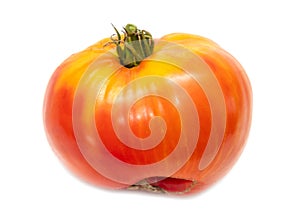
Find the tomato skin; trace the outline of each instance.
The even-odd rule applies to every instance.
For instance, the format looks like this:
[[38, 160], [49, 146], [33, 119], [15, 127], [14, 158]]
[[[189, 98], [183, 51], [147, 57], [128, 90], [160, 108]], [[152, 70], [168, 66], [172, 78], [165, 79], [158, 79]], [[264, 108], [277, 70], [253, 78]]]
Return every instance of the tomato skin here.
[[[226, 124], [226, 129], [222, 144], [219, 153], [211, 164], [202, 172], [198, 173], [198, 180], [201, 180], [202, 184], [198, 184], [192, 191], [200, 191], [205, 189], [225, 175], [232, 167], [241, 154], [250, 130], [252, 113], [252, 91], [250, 82], [243, 68], [232, 55], [222, 49], [215, 43], [205, 38], [187, 34], [172, 34], [161, 38], [163, 39], [183, 45], [197, 54], [209, 65], [217, 79], [222, 89], [226, 103], [226, 115], [227, 119]], [[178, 178], [184, 178], [180, 172], [175, 175]], [[190, 166], [186, 163], [186, 167]]]
[[[82, 87], [82, 97], [79, 92], [83, 77], [94, 63], [107, 66], [98, 61], [100, 57], [110, 62], [109, 66], [118, 70], [103, 86], [101, 94], [97, 95], [97, 100], [93, 107], [95, 111], [95, 126], [105, 145], [111, 154], [126, 163], [142, 166], [146, 164], [158, 162], [171, 154], [173, 149], [180, 139], [181, 119], [176, 107], [165, 99], [152, 95], [134, 104], [130, 110], [129, 124], [134, 134], [140, 138], [145, 138], [152, 133], [147, 125], [154, 116], [161, 116], [164, 120], [166, 127], [173, 127], [167, 130], [161, 143], [150, 150], [133, 150], [120, 141], [115, 133], [111, 112], [113, 108], [115, 97], [122, 94], [121, 89], [127, 86], [136, 78], [146, 78], [155, 73], [156, 77], [176, 81], [192, 99], [197, 110], [197, 114], [200, 124], [200, 132], [198, 140], [192, 153], [184, 164], [164, 181], [156, 182], [159, 187], [169, 183], [171, 179], [193, 180], [193, 187], [187, 193], [199, 192], [210, 186], [225, 175], [234, 164], [241, 154], [250, 130], [252, 107], [252, 93], [250, 83], [241, 65], [230, 55], [209, 39], [194, 35], [177, 33], [167, 35], [158, 40], [153, 54], [138, 66], [130, 69], [120, 67], [117, 57], [113, 54], [107, 54], [115, 48], [110, 45], [102, 47], [111, 40], [105, 39], [95, 44], [83, 51], [73, 55], [61, 64], [56, 70], [51, 78], [45, 95], [44, 108], [44, 123], [48, 139], [54, 151], [66, 166], [74, 173], [84, 180], [95, 185], [114, 189], [125, 188], [138, 181], [140, 176], [134, 177], [128, 182], [120, 181], [116, 178], [110, 178], [97, 170], [80, 149], [77, 130], [74, 126], [74, 100], [79, 105], [86, 105], [84, 99], [80, 100], [90, 86]], [[171, 43], [179, 46], [177, 50], [184, 49], [191, 52], [208, 66], [216, 79], [224, 100], [224, 110], [225, 124], [222, 140], [214, 156], [210, 156], [211, 160], [199, 168], [212, 132], [212, 125], [216, 122], [212, 116], [211, 100], [203, 88], [199, 88], [198, 84], [186, 78], [185, 70], [178, 68], [172, 64], [161, 63], [158, 59], [161, 51], [165, 51], [166, 43]], [[138, 94], [139, 87], [134, 86], [133, 94]], [[170, 170], [156, 174], [161, 177]], [[86, 130], [88, 134], [89, 128], [84, 126], [78, 126]], [[188, 57], [182, 64], [188, 66]], [[121, 169], [116, 168], [116, 172], [123, 172]], [[149, 174], [145, 174], [144, 178], [150, 178]], [[185, 151], [181, 155], [189, 154]], [[189, 60], [194, 60], [194, 55]], [[218, 111], [218, 106], [213, 110]], [[176, 193], [176, 187], [172, 187]], [[124, 98], [128, 97], [125, 93]], [[149, 88], [146, 84], [145, 88]], [[124, 175], [128, 174], [124, 171]]]
[[111, 181], [101, 175], [89, 165], [79, 150], [74, 134], [72, 122], [72, 109], [74, 94], [77, 85], [83, 73], [92, 61], [96, 59], [99, 55], [103, 53], [101, 50], [103, 44], [107, 43], [109, 40], [108, 38], [99, 42], [93, 46], [79, 53], [72, 55], [57, 68], [50, 80], [46, 91], [44, 103], [44, 123], [47, 136], [50, 144], [57, 155], [67, 167], [69, 169], [75, 174], [87, 182], [105, 187], [118, 188], [124, 187], [124, 185]]

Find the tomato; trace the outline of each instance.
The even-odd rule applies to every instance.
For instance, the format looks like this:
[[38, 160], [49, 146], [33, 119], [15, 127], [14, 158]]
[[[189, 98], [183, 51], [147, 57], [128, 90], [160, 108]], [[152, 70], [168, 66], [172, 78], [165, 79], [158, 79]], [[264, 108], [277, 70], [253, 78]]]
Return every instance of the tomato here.
[[140, 189], [155, 192], [186, 194], [202, 191], [213, 184], [227, 173], [239, 157], [244, 147], [250, 129], [252, 108], [252, 93], [250, 83], [244, 70], [235, 58], [209, 39], [195, 35], [179, 33], [170, 34], [154, 40], [149, 32], [137, 29], [134, 25], [127, 24], [122, 35], [115, 29], [117, 34], [111, 38], [104, 39], [82, 51], [72, 55], [57, 68], [51, 78], [46, 91], [44, 105], [44, 120], [45, 130], [50, 144], [57, 155], [68, 168], [82, 179], [94, 185], [111, 189]]

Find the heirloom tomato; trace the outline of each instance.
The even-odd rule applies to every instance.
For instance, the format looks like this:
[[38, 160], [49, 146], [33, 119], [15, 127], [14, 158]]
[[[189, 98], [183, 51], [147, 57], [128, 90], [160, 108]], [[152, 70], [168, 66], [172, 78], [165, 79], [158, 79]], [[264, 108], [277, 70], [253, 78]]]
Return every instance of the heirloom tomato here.
[[120, 34], [114, 26], [116, 34], [100, 41], [80, 52], [72, 55], [56, 69], [47, 87], [44, 104], [44, 125], [49, 142], [56, 154], [69, 169], [85, 181], [95, 185], [112, 189], [132, 189], [175, 194], [187, 194], [204, 190], [225, 175], [239, 158], [245, 144], [250, 128], [252, 108], [252, 94], [249, 81], [244, 70], [235, 58], [209, 39], [196, 35], [181, 33], [170, 34], [155, 40], [149, 32], [140, 29], [129, 23]]

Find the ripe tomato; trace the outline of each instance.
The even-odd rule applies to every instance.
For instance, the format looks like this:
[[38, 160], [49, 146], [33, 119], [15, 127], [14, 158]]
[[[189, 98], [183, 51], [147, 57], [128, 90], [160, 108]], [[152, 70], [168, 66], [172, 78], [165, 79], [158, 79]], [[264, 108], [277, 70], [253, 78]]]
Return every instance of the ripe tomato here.
[[241, 66], [232, 56], [210, 40], [196, 35], [178, 33], [166, 35], [160, 39], [154, 40], [149, 32], [137, 29], [134, 25], [128, 24], [124, 29], [124, 34], [120, 35], [116, 29], [117, 35], [103, 40], [68, 58], [56, 69], [48, 85], [44, 103], [44, 123], [48, 139], [53, 149], [65, 165], [84, 180], [95, 185], [115, 189], [142, 189], [150, 191], [181, 194], [202, 191], [214, 183], [228, 172], [240, 155], [245, 144], [250, 128], [252, 108], [252, 94], [250, 84], [245, 72]]

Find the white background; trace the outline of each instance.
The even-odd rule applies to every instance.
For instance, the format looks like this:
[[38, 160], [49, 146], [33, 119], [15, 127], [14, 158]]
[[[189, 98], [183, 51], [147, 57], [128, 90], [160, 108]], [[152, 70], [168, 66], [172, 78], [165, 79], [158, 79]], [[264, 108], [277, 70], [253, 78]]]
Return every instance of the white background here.
[[[0, 139], [0, 223], [170, 223], [300, 223], [300, 192], [300, 143], [300, 100], [300, 53], [300, 9], [298, 1], [284, 0], [237, 1], [230, 0], [190, 1], [138, 1], [134, 0], [92, 1], [65, 1], [3, 0], [0, 4], [0, 106]], [[68, 56], [113, 33], [110, 23], [114, 23], [119, 29], [128, 23], [134, 23], [140, 27], [149, 30], [156, 38], [172, 32], [184, 32], [202, 35], [214, 40], [238, 59], [247, 72], [252, 84], [254, 96], [254, 105], [252, 129], [245, 149], [239, 161], [225, 178], [209, 190], [196, 196], [185, 198], [176, 198], [140, 193], [108, 191], [92, 187], [82, 182], [70, 174], [57, 159], [49, 146], [45, 136], [42, 120], [42, 105], [46, 85], [54, 69]]]

